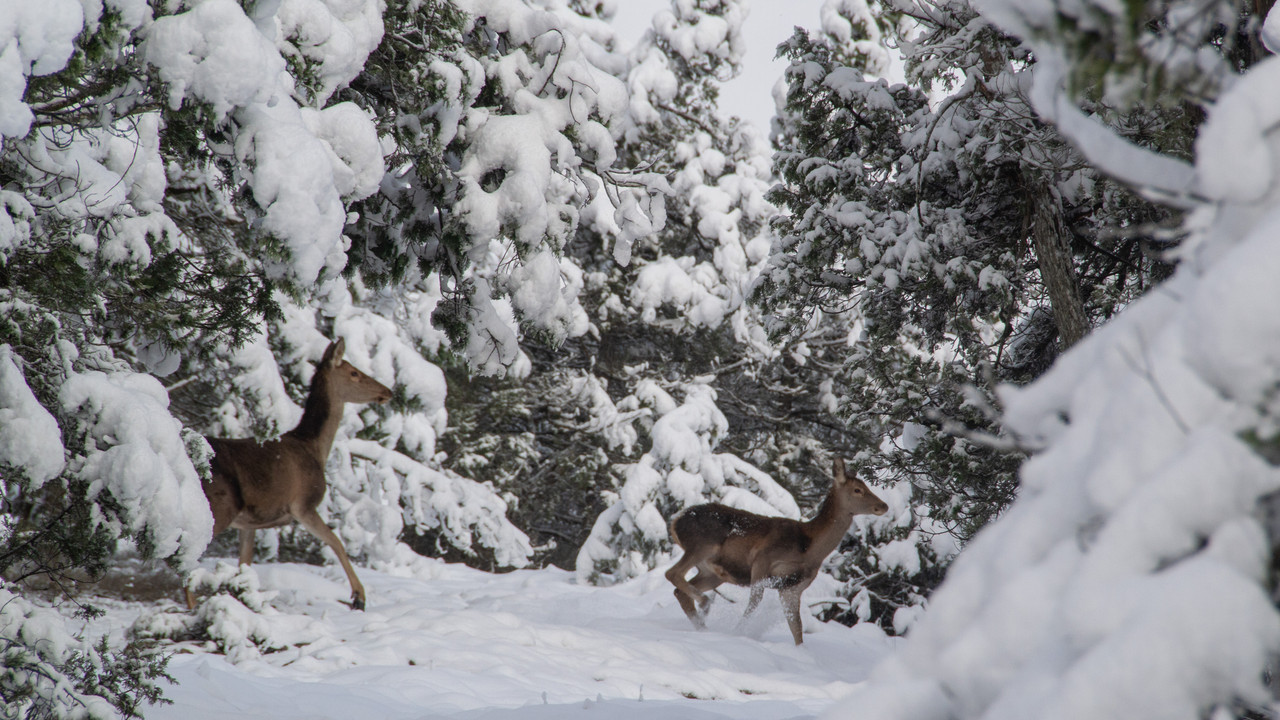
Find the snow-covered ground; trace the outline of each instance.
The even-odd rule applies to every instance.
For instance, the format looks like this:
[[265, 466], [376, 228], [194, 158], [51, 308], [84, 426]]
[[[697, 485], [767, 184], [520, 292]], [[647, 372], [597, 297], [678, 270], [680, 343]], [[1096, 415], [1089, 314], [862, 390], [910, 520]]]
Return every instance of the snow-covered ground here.
[[[851, 628], [806, 617], [805, 644], [793, 646], [774, 592], [741, 632], [736, 628], [746, 594], [731, 586], [713, 605], [708, 632], [694, 632], [658, 571], [609, 588], [578, 585], [570, 572], [553, 569], [491, 574], [458, 565], [428, 560], [409, 579], [361, 568], [360, 577], [369, 590], [369, 610], [357, 613], [340, 604], [350, 593], [340, 568], [268, 563], [255, 566], [263, 591], [277, 593], [264, 616], [274, 637], [289, 639], [284, 651], [226, 657], [194, 643], [182, 643], [169, 668], [178, 683], [165, 692], [174, 704], [148, 708], [147, 720], [194, 720], [231, 718], [398, 718], [533, 719], [556, 718], [767, 720], [816, 716], [848, 694], [895, 642], [870, 623]], [[138, 615], [155, 611], [157, 605], [109, 601], [98, 631], [122, 632]], [[166, 599], [159, 604], [176, 613], [178, 605]]]

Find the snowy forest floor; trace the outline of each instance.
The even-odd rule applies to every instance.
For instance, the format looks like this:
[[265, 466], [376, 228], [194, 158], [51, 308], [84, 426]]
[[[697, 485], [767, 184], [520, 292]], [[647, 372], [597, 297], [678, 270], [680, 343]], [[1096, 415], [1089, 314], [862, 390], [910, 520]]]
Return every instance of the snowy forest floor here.
[[[713, 604], [706, 632], [694, 632], [679, 608], [660, 570], [608, 589], [578, 585], [570, 572], [553, 569], [519, 571], [498, 575], [432, 560], [414, 577], [398, 577], [361, 567], [358, 572], [369, 593], [369, 609], [357, 613], [340, 604], [350, 593], [340, 568], [284, 563], [255, 565], [264, 591], [277, 593], [263, 617], [284, 651], [218, 654], [199, 642], [179, 643], [169, 669], [179, 684], [165, 689], [173, 704], [146, 708], [147, 720], [226, 718], [533, 719], [567, 718], [772, 720], [817, 716], [851, 691], [895, 642], [870, 623], [850, 628], [805, 617], [805, 645], [793, 646], [775, 593], [770, 593], [749, 624], [737, 631], [746, 590], [726, 586]], [[120, 638], [138, 615], [155, 611], [184, 612], [175, 578], [170, 598], [145, 603], [98, 596], [90, 600], [108, 611], [88, 629]]]

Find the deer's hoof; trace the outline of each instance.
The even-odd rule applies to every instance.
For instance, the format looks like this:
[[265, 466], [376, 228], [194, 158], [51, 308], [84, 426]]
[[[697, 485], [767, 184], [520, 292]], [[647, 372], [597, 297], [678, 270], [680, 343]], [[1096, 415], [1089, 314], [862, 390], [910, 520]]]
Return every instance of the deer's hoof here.
[[360, 595], [353, 595], [350, 601], [346, 603], [352, 610], [364, 611], [366, 607], [365, 598]]
[[707, 595], [704, 594], [698, 598], [696, 602], [698, 615], [701, 617], [705, 617], [708, 615], [711, 603], [711, 598]]

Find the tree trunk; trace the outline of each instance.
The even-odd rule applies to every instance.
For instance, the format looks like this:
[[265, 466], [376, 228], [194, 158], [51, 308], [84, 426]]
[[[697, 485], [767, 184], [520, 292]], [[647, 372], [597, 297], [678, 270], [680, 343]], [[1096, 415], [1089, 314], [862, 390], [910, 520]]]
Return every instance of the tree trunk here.
[[1087, 334], [1090, 328], [1085, 312], [1081, 293], [1076, 276], [1068, 233], [1063, 223], [1060, 203], [1051, 186], [1042, 178], [1028, 178], [1027, 186], [1031, 191], [1031, 205], [1029, 209], [1029, 221], [1034, 251], [1036, 255], [1042, 281], [1048, 293], [1061, 344], [1059, 350], [1066, 350]]

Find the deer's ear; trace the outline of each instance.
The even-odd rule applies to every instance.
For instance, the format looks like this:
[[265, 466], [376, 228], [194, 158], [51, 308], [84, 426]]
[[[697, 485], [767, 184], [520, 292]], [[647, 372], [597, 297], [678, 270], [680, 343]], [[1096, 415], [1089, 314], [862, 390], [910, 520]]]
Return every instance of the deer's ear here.
[[321, 360], [321, 365], [333, 367], [338, 365], [342, 361], [345, 351], [345, 343], [344, 339], [340, 338], [331, 343], [326, 350]]
[[844, 460], [838, 456], [834, 459], [833, 468], [833, 476], [835, 483], [840, 484], [846, 482], [845, 467]]

